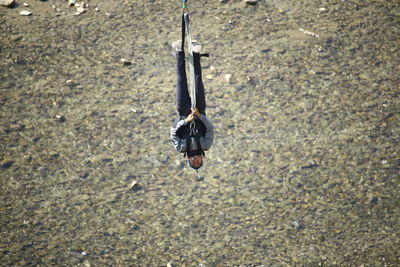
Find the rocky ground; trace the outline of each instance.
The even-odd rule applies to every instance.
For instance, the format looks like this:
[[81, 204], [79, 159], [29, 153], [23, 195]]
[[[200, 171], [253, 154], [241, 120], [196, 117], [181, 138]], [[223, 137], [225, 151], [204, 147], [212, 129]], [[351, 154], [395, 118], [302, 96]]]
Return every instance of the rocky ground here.
[[176, 114], [174, 103], [175, 68], [170, 43], [180, 37], [180, 1], [109, 1], [91, 0], [84, 3], [58, 0], [18, 0], [10, 7], [0, 6], [0, 249], [0, 266], [343, 266], [400, 266], [399, 214], [400, 116], [399, 84], [400, 46], [400, 7], [397, 0], [299, 0], [260, 0], [251, 5], [242, 0], [194, 0], [190, 2], [193, 35], [211, 56], [202, 60], [208, 105], [207, 112], [216, 127], [215, 143], [208, 153], [201, 174], [205, 176], [205, 181], [195, 181], [195, 172], [187, 167], [181, 155], [175, 153], [169, 139], [169, 128]]

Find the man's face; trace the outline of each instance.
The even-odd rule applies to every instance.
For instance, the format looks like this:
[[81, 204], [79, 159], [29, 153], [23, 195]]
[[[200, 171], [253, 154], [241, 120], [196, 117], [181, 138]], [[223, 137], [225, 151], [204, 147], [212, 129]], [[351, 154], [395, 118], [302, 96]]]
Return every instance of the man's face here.
[[190, 164], [193, 168], [199, 168], [202, 164], [202, 156], [200, 155], [196, 155], [194, 156], [193, 156], [189, 158]]

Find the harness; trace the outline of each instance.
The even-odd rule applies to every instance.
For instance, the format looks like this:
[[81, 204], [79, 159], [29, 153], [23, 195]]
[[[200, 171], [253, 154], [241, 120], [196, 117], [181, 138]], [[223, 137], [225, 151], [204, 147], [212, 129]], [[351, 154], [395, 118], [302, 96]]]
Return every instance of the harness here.
[[[201, 154], [204, 156], [206, 155], [201, 147], [199, 131], [196, 127], [196, 123], [194, 119], [190, 124], [190, 134], [188, 138], [187, 139], [187, 144], [189, 144], [189, 151], [193, 151], [200, 150]], [[184, 153], [186, 154], [188, 153]], [[188, 155], [184, 155], [186, 156]]]

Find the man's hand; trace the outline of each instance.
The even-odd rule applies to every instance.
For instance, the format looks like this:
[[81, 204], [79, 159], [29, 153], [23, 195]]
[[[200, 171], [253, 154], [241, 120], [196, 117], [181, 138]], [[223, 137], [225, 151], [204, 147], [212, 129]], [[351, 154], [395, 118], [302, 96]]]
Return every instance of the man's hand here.
[[200, 117], [201, 115], [201, 113], [199, 112], [197, 108], [193, 108], [190, 110], [192, 110], [191, 114], [189, 114], [187, 118], [184, 120], [188, 123], [192, 122], [195, 118], [196, 117]]
[[192, 115], [193, 113], [196, 117], [200, 117], [200, 115], [201, 115], [197, 108], [192, 108], [191, 111], [192, 109]]
[[192, 112], [191, 114], [189, 114], [187, 118], [185, 120], [186, 123], [189, 123], [193, 121], [194, 120], [194, 116]]

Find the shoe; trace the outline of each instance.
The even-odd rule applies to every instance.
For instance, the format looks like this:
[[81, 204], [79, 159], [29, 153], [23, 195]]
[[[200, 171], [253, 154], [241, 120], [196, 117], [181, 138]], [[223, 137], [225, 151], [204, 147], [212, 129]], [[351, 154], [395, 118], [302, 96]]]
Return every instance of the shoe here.
[[195, 53], [200, 53], [201, 49], [201, 44], [195, 40], [192, 40], [192, 51]]
[[[195, 40], [192, 40], [192, 51], [195, 53], [200, 53], [201, 49], [201, 47], [200, 43]], [[181, 52], [182, 50], [182, 42], [181, 40], [177, 40], [172, 43], [172, 47], [177, 51], [175, 52]]]
[[182, 41], [180, 40], [176, 40], [178, 41], [174, 41], [172, 44], [172, 46], [176, 51], [177, 52], [181, 52], [182, 50]]

